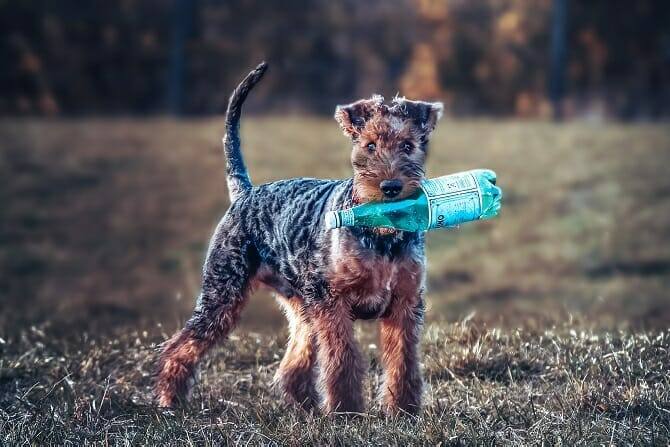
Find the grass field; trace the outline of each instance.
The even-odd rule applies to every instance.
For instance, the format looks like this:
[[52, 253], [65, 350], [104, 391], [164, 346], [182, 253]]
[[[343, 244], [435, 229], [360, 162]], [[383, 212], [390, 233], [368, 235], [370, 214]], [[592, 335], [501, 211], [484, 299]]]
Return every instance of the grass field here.
[[[484, 330], [468, 323], [428, 326], [423, 343], [427, 404], [421, 417], [386, 418], [374, 407], [364, 415], [327, 417], [284, 409], [268, 385], [280, 359], [283, 339], [246, 333], [238, 335], [204, 362], [201, 381], [189, 408], [171, 412], [154, 410], [148, 399], [151, 373], [155, 357], [152, 343], [161, 340], [133, 332], [108, 342], [84, 338], [77, 346], [53, 339], [35, 328], [4, 344], [0, 373], [0, 442], [4, 445], [82, 445], [89, 443], [120, 445], [358, 445], [465, 445], [469, 444], [624, 445], [666, 445], [670, 440], [670, 334], [600, 334], [561, 327], [544, 332]], [[370, 400], [379, 380], [378, 353], [374, 344], [366, 342], [364, 351], [370, 359], [371, 369], [368, 392]]]
[[[2, 120], [0, 127], [0, 443], [166, 443], [300, 444], [305, 443], [438, 444], [500, 443], [667, 444], [670, 436], [669, 316], [670, 312], [670, 129], [667, 125], [554, 124], [535, 122], [447, 121], [438, 126], [431, 148], [427, 173], [432, 176], [475, 167], [496, 169], [505, 197], [501, 218], [428, 235], [428, 327], [424, 341], [427, 407], [421, 418], [386, 419], [375, 411], [352, 418], [327, 418], [283, 410], [267, 386], [284, 348], [285, 324], [270, 297], [262, 291], [253, 297], [234, 340], [208, 358], [192, 408], [174, 413], [156, 412], [148, 403], [149, 373], [154, 354], [152, 348], [184, 321], [192, 307], [206, 243], [227, 202], [220, 147], [221, 118], [187, 120], [183, 119]], [[344, 177], [349, 175], [347, 143], [332, 120], [299, 117], [247, 119], [243, 125], [244, 152], [255, 183], [293, 176]], [[371, 361], [371, 386], [378, 381], [374, 326], [360, 325], [359, 333]]]

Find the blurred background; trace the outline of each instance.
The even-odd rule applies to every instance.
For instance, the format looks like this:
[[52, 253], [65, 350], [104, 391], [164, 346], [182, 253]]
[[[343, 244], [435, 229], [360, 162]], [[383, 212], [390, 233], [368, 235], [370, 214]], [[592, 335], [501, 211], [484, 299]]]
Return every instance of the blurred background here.
[[[220, 140], [227, 96], [244, 74], [261, 60], [268, 60], [271, 70], [246, 105], [242, 127], [244, 155], [255, 183], [295, 176], [349, 177], [348, 143], [331, 117], [336, 105], [377, 93], [445, 102], [446, 115], [433, 136], [428, 171], [430, 177], [481, 166], [496, 170], [506, 194], [501, 218], [428, 235], [429, 319], [453, 321], [467, 317], [502, 326], [547, 326], [570, 318], [598, 327], [667, 328], [670, 324], [670, 139], [670, 3], [659, 0], [467, 0], [305, 1], [123, 0], [115, 2], [0, 0], [0, 335], [28, 325], [45, 325], [63, 336], [79, 336], [83, 331], [106, 335], [131, 328], [171, 331], [190, 314], [199, 284], [204, 252], [213, 227], [228, 205]], [[246, 330], [277, 332], [285, 324], [267, 291], [255, 294], [242, 321]]]

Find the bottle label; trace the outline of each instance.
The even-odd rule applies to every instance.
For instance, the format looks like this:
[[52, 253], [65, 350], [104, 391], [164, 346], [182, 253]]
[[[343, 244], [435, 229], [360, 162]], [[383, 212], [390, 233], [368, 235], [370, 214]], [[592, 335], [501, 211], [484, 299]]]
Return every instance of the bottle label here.
[[478, 182], [472, 172], [464, 172], [431, 179], [423, 180], [421, 186], [428, 199], [429, 211], [429, 229], [455, 226], [461, 223], [479, 219], [481, 215], [482, 205], [482, 197]]
[[348, 209], [340, 211], [341, 226], [354, 226], [354, 213], [352, 209]]

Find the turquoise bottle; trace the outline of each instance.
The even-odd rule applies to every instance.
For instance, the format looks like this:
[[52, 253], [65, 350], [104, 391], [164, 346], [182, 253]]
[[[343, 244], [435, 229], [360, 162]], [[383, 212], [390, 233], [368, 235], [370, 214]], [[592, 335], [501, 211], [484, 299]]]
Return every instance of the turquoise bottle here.
[[477, 169], [422, 181], [420, 188], [410, 197], [396, 201], [368, 203], [344, 210], [330, 211], [325, 216], [326, 227], [330, 229], [347, 226], [382, 227], [414, 232], [453, 227], [466, 222], [483, 219], [489, 219], [497, 215], [501, 207], [502, 191], [496, 184], [496, 175], [494, 171], [486, 169]]

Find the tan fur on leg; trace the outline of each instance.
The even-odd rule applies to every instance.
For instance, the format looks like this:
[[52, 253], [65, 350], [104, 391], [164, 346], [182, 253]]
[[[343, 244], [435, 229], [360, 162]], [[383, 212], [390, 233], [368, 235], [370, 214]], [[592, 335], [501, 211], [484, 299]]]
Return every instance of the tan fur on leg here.
[[201, 356], [209, 349], [210, 345], [207, 341], [194, 338], [192, 332], [184, 329], [165, 343], [159, 362], [157, 379], [155, 387], [155, 392], [158, 405], [162, 407], [173, 407], [177, 402], [187, 400], [191, 388], [194, 383], [194, 370]]
[[398, 285], [392, 306], [388, 315], [380, 321], [380, 332], [382, 352], [382, 362], [384, 369], [384, 379], [381, 391], [381, 402], [385, 411], [392, 413], [402, 410], [413, 414], [418, 412], [420, 408], [423, 383], [419, 362], [419, 350], [420, 334], [423, 321], [423, 310], [422, 290], [416, 288], [421, 286], [414, 281], [409, 273], [405, 282]]
[[315, 389], [314, 370], [316, 355], [311, 328], [302, 315], [301, 301], [298, 297], [286, 298], [277, 296], [277, 300], [282, 307], [289, 321], [289, 328], [290, 334], [286, 352], [275, 375], [274, 384], [279, 387], [288, 401], [305, 409], [310, 409], [318, 404], [318, 396]]
[[328, 413], [333, 412], [360, 412], [363, 408], [362, 382], [365, 371], [363, 359], [356, 345], [353, 330], [353, 322], [349, 311], [342, 300], [335, 300], [327, 305], [322, 304], [312, 309], [311, 320], [318, 344], [319, 385], [323, 401], [323, 410]]
[[382, 404], [385, 410], [392, 413], [400, 409], [415, 414], [420, 409], [422, 389], [423, 384], [418, 359], [419, 354], [418, 350], [420, 326], [412, 310], [404, 308], [381, 321], [381, 344], [383, 352], [382, 361], [385, 370], [381, 396]]
[[[187, 323], [186, 327], [176, 334], [164, 344], [158, 361], [156, 379], [154, 389], [157, 404], [162, 407], [173, 407], [180, 403], [187, 401], [192, 387], [195, 383], [195, 370], [200, 359], [218, 342], [226, 338], [238, 322], [249, 292], [247, 289], [238, 299], [228, 306], [221, 306], [219, 318], [209, 315], [204, 315], [196, 312]], [[217, 323], [212, 331], [198, 334], [191, 324], [199, 319], [209, 320], [214, 318]]]

